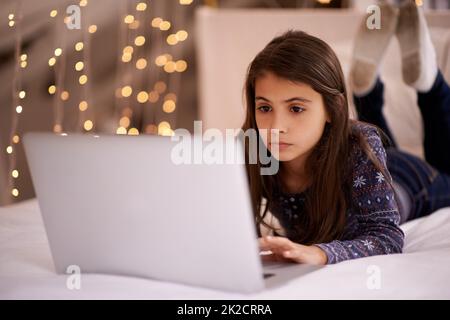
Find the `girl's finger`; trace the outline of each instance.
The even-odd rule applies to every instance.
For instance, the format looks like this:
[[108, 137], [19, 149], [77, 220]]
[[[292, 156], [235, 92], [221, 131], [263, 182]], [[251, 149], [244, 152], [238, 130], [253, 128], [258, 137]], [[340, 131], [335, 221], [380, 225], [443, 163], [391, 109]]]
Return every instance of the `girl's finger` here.
[[285, 258], [277, 254], [268, 254], [270, 255], [265, 255], [261, 256], [261, 260], [264, 262], [286, 262], [290, 260]]
[[265, 237], [266, 243], [268, 243], [271, 245], [276, 246], [280, 248], [285, 248], [283, 249], [288, 250], [295, 247], [295, 244], [291, 241], [288, 239], [284, 237]]
[[258, 241], [259, 249], [263, 251], [270, 250], [270, 244], [263, 238], [258, 238]]

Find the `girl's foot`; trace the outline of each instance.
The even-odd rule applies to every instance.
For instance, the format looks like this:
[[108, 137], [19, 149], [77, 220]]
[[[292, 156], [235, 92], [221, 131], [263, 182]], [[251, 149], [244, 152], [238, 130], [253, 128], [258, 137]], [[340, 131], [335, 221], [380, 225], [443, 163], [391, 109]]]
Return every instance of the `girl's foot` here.
[[356, 37], [354, 47], [352, 64], [350, 74], [350, 79], [352, 86], [353, 93], [358, 96], [366, 95], [375, 85], [380, 62], [387, 47], [392, 37], [396, 30], [398, 14], [398, 9], [385, 2], [383, 2], [378, 5], [380, 9], [380, 18], [381, 22], [380, 29], [368, 29], [367, 20], [372, 14], [366, 15], [361, 24]]
[[400, 5], [400, 9], [396, 33], [397, 38], [400, 46], [402, 58], [402, 72], [405, 83], [413, 87], [417, 90], [422, 92], [426, 92], [430, 90], [435, 80], [438, 71], [435, 50], [431, 40], [425, 18], [424, 19], [423, 11], [419, 9], [413, 1], [407, 0]]

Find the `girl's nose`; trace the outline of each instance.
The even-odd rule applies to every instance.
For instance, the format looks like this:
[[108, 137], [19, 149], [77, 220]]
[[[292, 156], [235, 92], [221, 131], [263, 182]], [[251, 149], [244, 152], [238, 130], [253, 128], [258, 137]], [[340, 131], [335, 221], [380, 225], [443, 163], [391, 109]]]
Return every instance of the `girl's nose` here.
[[271, 128], [273, 130], [278, 130], [280, 134], [281, 133], [287, 133], [287, 130], [286, 121], [284, 121], [282, 117], [278, 116], [276, 116], [275, 118], [274, 116], [273, 122]]

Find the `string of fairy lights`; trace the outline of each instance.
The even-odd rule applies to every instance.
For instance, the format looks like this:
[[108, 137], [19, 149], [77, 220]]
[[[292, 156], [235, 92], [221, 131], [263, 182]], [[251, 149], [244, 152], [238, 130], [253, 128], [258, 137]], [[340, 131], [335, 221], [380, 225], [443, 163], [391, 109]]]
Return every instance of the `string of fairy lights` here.
[[88, 132], [94, 129], [95, 120], [94, 118], [95, 114], [92, 108], [88, 107], [92, 105], [91, 96], [92, 98], [91, 87], [89, 80], [91, 71], [91, 66], [89, 57], [92, 39], [93, 35], [97, 32], [98, 28], [96, 24], [90, 24], [88, 13], [84, 11], [88, 6], [88, 0], [81, 0], [79, 4], [83, 11], [81, 11], [82, 23], [81, 27], [82, 37], [82, 41], [76, 43], [74, 49], [78, 54], [78, 58], [74, 65], [74, 68], [77, 73], [79, 84], [82, 88], [81, 100], [78, 104], [79, 113], [78, 114], [78, 127], [87, 132]]
[[15, 37], [15, 47], [14, 54], [15, 58], [14, 73], [12, 84], [12, 102], [13, 106], [12, 115], [12, 121], [9, 139], [9, 143], [5, 150], [9, 158], [8, 175], [8, 183], [10, 187], [11, 196], [15, 198], [19, 197], [19, 187], [17, 184], [17, 180], [19, 177], [19, 171], [17, 167], [17, 156], [16, 147], [19, 143], [21, 139], [18, 131], [19, 117], [22, 113], [25, 105], [26, 91], [22, 86], [22, 73], [28, 64], [28, 55], [22, 51], [22, 39], [21, 26], [23, 17], [22, 10], [22, 1], [20, 0], [16, 2], [16, 7], [14, 11], [8, 14], [8, 26], [13, 30]]
[[[78, 59], [73, 66], [76, 72], [76, 82], [80, 85], [81, 99], [78, 104], [79, 113], [78, 116], [78, 126], [75, 131], [83, 130], [87, 132], [92, 130], [94, 125], [93, 117], [94, 113], [88, 109], [91, 95], [89, 94], [90, 88], [88, 83], [90, 66], [88, 57], [90, 45], [91, 35], [97, 32], [97, 25], [88, 23], [88, 14], [81, 14], [82, 19], [81, 28], [81, 41], [76, 42], [74, 46], [74, 53]], [[53, 56], [49, 58], [48, 63], [49, 67], [54, 69], [55, 77], [55, 84], [51, 84], [48, 88], [48, 94], [56, 96], [54, 100], [54, 119], [53, 132], [60, 133], [64, 132], [63, 124], [65, 105], [68, 101], [70, 97], [70, 93], [65, 87], [66, 59], [67, 53], [64, 53], [62, 48], [66, 48], [67, 28], [63, 28], [64, 32], [58, 33], [57, 42]], [[58, 26], [63, 22], [66, 24], [70, 23], [70, 17], [68, 16], [58, 19], [58, 9], [52, 9], [50, 12], [50, 17], [55, 20]], [[79, 7], [85, 9], [88, 5], [88, 0], [80, 0]]]
[[[115, 99], [115, 114], [117, 121], [116, 134], [138, 135], [142, 133], [168, 136], [173, 134], [180, 75], [188, 69], [188, 62], [181, 57], [180, 45], [188, 39], [189, 35], [185, 29], [175, 30], [174, 25], [169, 19], [154, 15], [155, 10], [149, 6], [155, 2], [136, 0], [125, 0], [120, 3], [125, 3], [120, 25], [119, 44], [121, 49], [118, 59]], [[53, 126], [51, 130], [57, 134], [67, 135], [64, 126], [64, 115], [67, 109], [76, 106], [78, 113], [78, 122], [74, 131], [90, 132], [95, 130], [95, 126], [90, 79], [91, 68], [90, 49], [93, 35], [97, 32], [98, 26], [89, 22], [89, 0], [80, 0], [78, 4], [82, 13], [80, 37], [74, 44], [68, 43], [68, 28], [60, 28], [62, 23], [68, 23], [70, 19], [60, 7], [52, 8], [48, 13], [49, 22], [61, 31], [56, 33], [54, 46], [51, 55], [46, 57], [48, 66], [54, 75], [54, 83], [50, 83], [47, 88], [48, 94], [53, 97]], [[29, 64], [28, 54], [22, 51], [22, 0], [17, 0], [14, 9], [8, 13], [8, 26], [15, 35], [15, 64], [12, 88], [12, 104], [13, 108], [9, 142], [5, 150], [8, 156], [9, 166], [8, 183], [11, 197], [18, 198], [20, 194], [18, 182], [19, 172], [16, 152], [17, 146], [21, 141], [21, 136], [18, 131], [20, 116], [26, 108], [27, 92], [22, 86], [23, 73]], [[68, 90], [71, 84], [77, 85], [70, 90], [79, 90], [79, 101], [73, 103], [75, 93]], [[174, 0], [181, 6], [191, 5], [194, 0]], [[74, 68], [74, 79], [67, 79], [66, 74], [69, 68]], [[76, 61], [69, 65], [68, 55], [74, 56]], [[171, 19], [176, 19], [179, 25], [181, 19], [179, 15]], [[141, 119], [141, 123], [133, 123], [135, 118]]]
[[[171, 86], [171, 92], [167, 92], [169, 87], [165, 80], [169, 74], [181, 73], [187, 70], [187, 63], [184, 59], [174, 60], [167, 49], [185, 41], [188, 37], [188, 33], [185, 29], [174, 32], [170, 32], [173, 28], [171, 22], [160, 17], [151, 18], [150, 27], [160, 31], [152, 41], [155, 45], [150, 47], [156, 51], [167, 51], [158, 53], [156, 57], [152, 59], [152, 50], [145, 51], [144, 45], [148, 42], [145, 29], [148, 24], [146, 13], [150, 6], [145, 2], [138, 2], [130, 1], [124, 8], [123, 21], [120, 32], [121, 59], [118, 61], [121, 78], [117, 82], [116, 96], [118, 100], [116, 104], [116, 114], [119, 114], [116, 134], [139, 135], [139, 130], [131, 122], [132, 115], [137, 112], [144, 118], [146, 107], [151, 115], [151, 119], [143, 127], [144, 132], [148, 134], [174, 135], [170, 121], [163, 120], [156, 124], [157, 114], [160, 106], [163, 116], [174, 113], [176, 106], [178, 86]], [[138, 71], [150, 72], [154, 78], [153, 85], [149, 85], [142, 80], [141, 73], [134, 77], [129, 76], [135, 73], [133, 67]], [[190, 5], [193, 0], [179, 0], [179, 5]], [[163, 41], [158, 41], [164, 33]]]

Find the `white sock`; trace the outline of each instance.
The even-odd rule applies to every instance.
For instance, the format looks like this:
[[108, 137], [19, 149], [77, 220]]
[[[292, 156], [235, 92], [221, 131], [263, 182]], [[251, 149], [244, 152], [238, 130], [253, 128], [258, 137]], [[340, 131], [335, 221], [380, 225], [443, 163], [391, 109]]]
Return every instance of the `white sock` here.
[[421, 70], [419, 78], [411, 85], [419, 91], [424, 92], [428, 92], [431, 88], [435, 81], [438, 71], [437, 61], [435, 49], [431, 39], [426, 21], [422, 10], [418, 8], [419, 14], [420, 26], [419, 30], [420, 36], [420, 48]]
[[413, 2], [408, 1], [401, 5], [396, 35], [400, 45], [402, 57], [402, 68], [403, 78], [406, 83], [421, 92], [426, 92], [430, 90], [436, 78], [438, 70], [434, 46], [432, 42], [424, 15], [422, 10], [416, 6]]
[[379, 4], [381, 11], [381, 29], [369, 29], [366, 24], [367, 16], [362, 20], [354, 43], [352, 63], [350, 73], [350, 80], [353, 93], [357, 96], [363, 96], [372, 90], [376, 83], [376, 80], [379, 73], [380, 63], [392, 37], [396, 31], [398, 13], [398, 9], [384, 2]]

